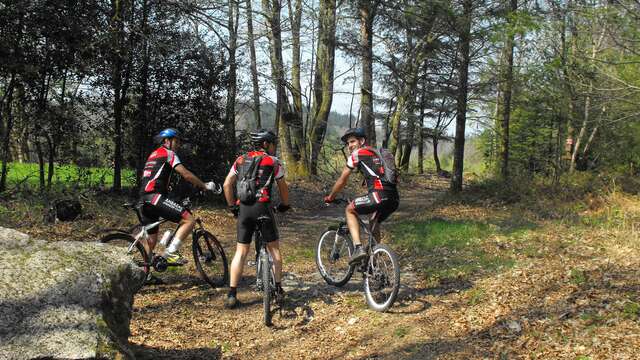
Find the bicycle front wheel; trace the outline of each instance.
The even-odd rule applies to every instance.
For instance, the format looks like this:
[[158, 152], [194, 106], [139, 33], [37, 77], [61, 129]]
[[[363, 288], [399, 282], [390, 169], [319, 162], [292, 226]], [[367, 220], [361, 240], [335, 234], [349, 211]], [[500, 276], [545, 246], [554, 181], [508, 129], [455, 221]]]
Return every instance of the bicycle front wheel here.
[[224, 250], [214, 235], [207, 231], [197, 231], [193, 238], [192, 249], [195, 264], [198, 272], [203, 280], [213, 287], [218, 287], [226, 285], [229, 279], [229, 273], [228, 264]]
[[331, 285], [340, 287], [347, 283], [353, 274], [355, 266], [349, 266], [349, 260], [354, 248], [350, 237], [346, 234], [341, 234], [335, 230], [329, 230], [321, 235], [316, 248], [316, 263], [319, 272], [326, 282]]
[[[99, 241], [102, 243], [106, 243], [127, 249], [135, 240], [133, 236], [127, 233], [118, 231], [119, 232], [115, 232], [109, 233], [101, 237]], [[134, 263], [140, 267], [147, 275], [150, 270], [150, 262], [143, 246], [140, 242], [137, 242], [133, 250], [132, 254]]]
[[400, 285], [400, 273], [398, 260], [394, 252], [385, 245], [379, 244], [373, 248], [372, 254], [369, 259], [368, 267], [365, 276], [364, 283], [365, 297], [370, 308], [376, 311], [387, 311], [394, 303], [398, 293]]
[[259, 260], [260, 262], [260, 272], [259, 276], [261, 276], [263, 287], [263, 299], [264, 321], [265, 326], [271, 326], [272, 322], [271, 309], [271, 303], [272, 287], [273, 285], [271, 281], [271, 267], [269, 262], [267, 253], [265, 251], [261, 251]]

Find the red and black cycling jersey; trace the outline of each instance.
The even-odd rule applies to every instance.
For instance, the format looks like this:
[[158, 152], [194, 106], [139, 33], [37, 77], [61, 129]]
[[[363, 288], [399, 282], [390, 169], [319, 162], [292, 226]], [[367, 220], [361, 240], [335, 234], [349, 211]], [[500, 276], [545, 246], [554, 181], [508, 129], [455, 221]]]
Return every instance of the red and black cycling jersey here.
[[370, 146], [364, 146], [353, 151], [351, 155], [348, 157], [346, 166], [352, 170], [358, 169], [364, 176], [367, 186], [369, 192], [385, 192], [391, 194], [397, 194], [397, 189], [395, 184], [390, 183], [385, 180], [384, 171], [384, 166], [381, 159], [377, 156], [375, 151]]
[[154, 193], [167, 194], [169, 181], [174, 168], [182, 163], [181, 162], [177, 155], [173, 151], [161, 146], [152, 152], [148, 158], [143, 171], [141, 182], [140, 195]]
[[[247, 171], [251, 164], [251, 158], [258, 156], [263, 156], [258, 166], [257, 182], [257, 188], [262, 190], [262, 194], [258, 201], [259, 202], [270, 202], [271, 186], [275, 181], [284, 177], [285, 173], [284, 168], [277, 157], [269, 155], [265, 152], [261, 151], [252, 151], [237, 158], [230, 170], [231, 173], [237, 176], [243, 176]], [[264, 187], [269, 182], [268, 186]]]

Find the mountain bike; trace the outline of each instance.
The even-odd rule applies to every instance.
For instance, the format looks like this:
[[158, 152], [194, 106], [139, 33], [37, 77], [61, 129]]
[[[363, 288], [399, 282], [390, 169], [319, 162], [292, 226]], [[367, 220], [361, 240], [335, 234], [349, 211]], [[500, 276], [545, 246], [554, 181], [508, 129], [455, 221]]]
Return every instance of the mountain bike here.
[[[358, 264], [349, 264], [349, 260], [354, 250], [354, 245], [345, 221], [339, 222], [337, 226], [331, 226], [321, 235], [316, 248], [315, 260], [320, 274], [328, 284], [339, 287], [344, 285], [349, 281], [356, 270], [362, 274], [363, 278], [365, 296], [368, 306], [375, 311], [386, 311], [392, 306], [396, 299], [400, 286], [400, 269], [396, 254], [388, 246], [378, 243], [371, 230], [373, 226], [377, 224], [378, 217], [375, 213], [367, 225], [359, 216], [358, 221], [361, 228], [361, 238], [367, 238], [366, 252], [368, 256]], [[332, 203], [350, 203], [345, 199], [337, 199]]]
[[[184, 266], [181, 264], [169, 264], [163, 256], [154, 256], [150, 259], [141, 242], [142, 240], [147, 241], [149, 237], [149, 230], [169, 220], [161, 219], [150, 224], [142, 225], [142, 204], [126, 203], [122, 206], [135, 212], [140, 223], [128, 229], [110, 229], [98, 240], [102, 243], [107, 243], [119, 246], [127, 247], [127, 252], [133, 255], [134, 261], [147, 275], [146, 279], [150, 279], [152, 269], [158, 272], [165, 272], [169, 267]], [[229, 271], [227, 259], [223, 248], [215, 236], [204, 228], [201, 218], [195, 218], [196, 225], [192, 232], [192, 252], [197, 271], [202, 279], [214, 288], [228, 284], [229, 278]], [[191, 201], [187, 198], [182, 201], [182, 206], [190, 212]], [[179, 227], [178, 223], [173, 232], [174, 235]], [[172, 238], [166, 246], [170, 245]]]
[[263, 309], [264, 313], [263, 318], [265, 326], [272, 326], [272, 321], [271, 306], [275, 303], [276, 305], [281, 306], [282, 299], [278, 296], [276, 287], [274, 270], [273, 265], [273, 259], [266, 247], [266, 242], [263, 241], [262, 230], [266, 226], [274, 226], [272, 217], [262, 215], [256, 219], [256, 228], [254, 233], [254, 237], [256, 252], [256, 290], [263, 293]]

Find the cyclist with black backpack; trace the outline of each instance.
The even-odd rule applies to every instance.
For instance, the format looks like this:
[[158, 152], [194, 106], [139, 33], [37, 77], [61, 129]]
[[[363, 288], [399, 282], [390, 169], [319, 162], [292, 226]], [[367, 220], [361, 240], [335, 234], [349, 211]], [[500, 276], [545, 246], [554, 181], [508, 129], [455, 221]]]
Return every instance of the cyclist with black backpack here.
[[[247, 153], [237, 158], [225, 180], [223, 187], [226, 200], [230, 210], [237, 218], [237, 245], [235, 254], [231, 264], [230, 275], [230, 288], [224, 303], [225, 308], [235, 308], [239, 303], [237, 297], [237, 287], [242, 275], [244, 264], [249, 253], [252, 238], [258, 218], [266, 215], [272, 219], [270, 228], [261, 230], [263, 239], [266, 243], [267, 249], [274, 261], [275, 278], [277, 295], [281, 298], [284, 294], [281, 286], [282, 266], [282, 259], [279, 248], [279, 236], [270, 204], [272, 183], [276, 182], [279, 191], [281, 202], [277, 208], [277, 212], [286, 212], [289, 208], [288, 187], [284, 179], [285, 171], [278, 158], [274, 156], [276, 152], [277, 142], [277, 137], [272, 131], [261, 129], [250, 134], [252, 142], [256, 150]], [[234, 197], [234, 186], [238, 197]]]
[[358, 262], [367, 256], [366, 252], [362, 248], [358, 218], [358, 214], [370, 214], [372, 220], [377, 215], [377, 222], [372, 231], [376, 239], [380, 241], [380, 229], [379, 224], [387, 218], [399, 207], [399, 196], [396, 185], [397, 181], [397, 173], [393, 157], [386, 149], [376, 149], [366, 144], [366, 136], [363, 128], [349, 128], [340, 139], [346, 145], [351, 153], [340, 176], [334, 185], [329, 195], [323, 197], [326, 204], [334, 201], [337, 195], [347, 185], [348, 179], [353, 171], [359, 170], [364, 177], [368, 190], [368, 194], [356, 198], [347, 205], [346, 212], [346, 220], [355, 248], [349, 263], [353, 264]]

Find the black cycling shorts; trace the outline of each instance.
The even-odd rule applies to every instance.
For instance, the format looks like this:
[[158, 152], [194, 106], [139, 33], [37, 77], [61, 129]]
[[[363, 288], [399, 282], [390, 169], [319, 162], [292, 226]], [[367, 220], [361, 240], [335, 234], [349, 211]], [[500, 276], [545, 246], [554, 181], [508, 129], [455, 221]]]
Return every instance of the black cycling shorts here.
[[[141, 213], [142, 217], [142, 224], [146, 225], [157, 221], [161, 218], [177, 223], [188, 216], [189, 212], [183, 206], [167, 197], [166, 195], [157, 193], [144, 194], [140, 199], [142, 203], [142, 209]], [[157, 233], [159, 227], [156, 227], [147, 231], [151, 234]]]
[[372, 214], [376, 213], [378, 223], [380, 223], [388, 218], [399, 206], [399, 199], [397, 195], [390, 195], [383, 192], [372, 192], [368, 194], [354, 199], [350, 205], [353, 206], [357, 213], [361, 215], [366, 214]]
[[279, 239], [279, 234], [269, 202], [258, 202], [252, 205], [247, 205], [241, 204], [239, 210], [237, 225], [237, 242], [243, 244], [250, 244], [255, 230], [257, 218], [264, 215], [268, 216], [272, 220], [262, 230], [263, 241], [267, 243], [275, 241]]

